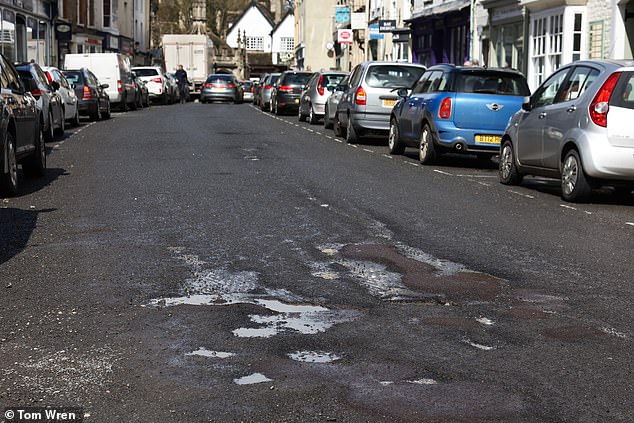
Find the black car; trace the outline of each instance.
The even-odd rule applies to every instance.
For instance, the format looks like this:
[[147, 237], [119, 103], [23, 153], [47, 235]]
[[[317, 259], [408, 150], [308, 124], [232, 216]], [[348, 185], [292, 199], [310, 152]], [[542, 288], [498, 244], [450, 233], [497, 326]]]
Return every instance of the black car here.
[[86, 68], [82, 68], [78, 70], [66, 70], [62, 71], [67, 80], [74, 86], [75, 92], [78, 98], [79, 110], [80, 115], [87, 115], [93, 120], [109, 119], [111, 115], [109, 94], [105, 91], [109, 84], [100, 84], [97, 78], [91, 71]]
[[274, 87], [271, 93], [270, 111], [278, 115], [283, 111], [297, 113], [299, 108], [300, 97], [304, 87], [313, 74], [312, 72], [285, 71], [281, 74]]
[[[34, 98], [21, 81], [15, 67], [0, 53], [0, 72], [2, 76], [0, 84], [0, 143], [0, 194], [8, 196], [16, 195], [18, 188], [18, 163], [22, 164], [23, 173], [30, 176], [44, 176], [46, 172], [46, 154], [44, 140], [40, 124], [41, 113]], [[32, 87], [35, 83], [30, 83]]]
[[61, 96], [57, 91], [60, 85], [54, 80], [50, 85], [46, 75], [39, 65], [30, 61], [29, 63], [17, 63], [15, 67], [25, 87], [33, 96], [37, 101], [38, 106], [42, 112], [43, 119], [44, 135], [46, 141], [53, 141], [54, 135], [63, 136], [65, 129], [65, 115], [63, 107], [64, 102]]

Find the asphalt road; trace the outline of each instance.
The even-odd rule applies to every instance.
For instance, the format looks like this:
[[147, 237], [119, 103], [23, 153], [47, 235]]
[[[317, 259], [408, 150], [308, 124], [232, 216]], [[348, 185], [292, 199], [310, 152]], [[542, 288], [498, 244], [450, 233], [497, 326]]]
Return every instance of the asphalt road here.
[[249, 105], [194, 104], [156, 106], [71, 130], [64, 139], [49, 144], [49, 172], [46, 180], [24, 180], [19, 197], [0, 200], [0, 406], [83, 406], [87, 422], [333, 422], [630, 422], [634, 413], [633, 307], [634, 194], [617, 198], [608, 191], [598, 192], [591, 204], [573, 205], [561, 202], [557, 182], [528, 178], [521, 187], [510, 188], [497, 183], [495, 164], [478, 162], [475, 158], [449, 157], [432, 167], [418, 166], [415, 149], [392, 157], [379, 139], [350, 147], [321, 126], [299, 123], [295, 116], [274, 117]]

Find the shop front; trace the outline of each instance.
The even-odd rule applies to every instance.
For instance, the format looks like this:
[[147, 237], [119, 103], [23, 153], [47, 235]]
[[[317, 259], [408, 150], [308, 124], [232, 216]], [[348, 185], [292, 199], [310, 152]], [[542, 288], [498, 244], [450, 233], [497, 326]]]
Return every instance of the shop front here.
[[518, 4], [517, 0], [488, 0], [482, 2], [483, 7], [488, 10], [489, 16], [489, 53], [485, 63], [490, 67], [511, 68], [516, 69], [525, 74], [527, 71], [527, 24], [525, 24], [526, 9]]
[[43, 65], [49, 65], [51, 58], [51, 38], [50, 15], [50, 4], [42, 1], [26, 0], [15, 2], [11, 0], [0, 0], [0, 50], [8, 60], [17, 62], [34, 61]]

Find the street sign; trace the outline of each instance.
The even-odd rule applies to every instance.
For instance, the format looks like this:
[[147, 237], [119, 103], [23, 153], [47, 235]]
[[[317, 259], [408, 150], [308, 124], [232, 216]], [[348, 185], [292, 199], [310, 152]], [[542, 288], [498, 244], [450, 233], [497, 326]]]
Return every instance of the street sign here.
[[350, 29], [339, 29], [338, 32], [338, 43], [343, 44], [352, 44], [353, 40], [353, 31]]
[[371, 40], [375, 40], [384, 39], [384, 35], [380, 33], [379, 32], [379, 25], [377, 24], [372, 24], [370, 25], [369, 26], [369, 39]]
[[352, 13], [351, 16], [351, 29], [355, 30], [356, 29], [365, 29], [367, 26], [367, 16], [365, 12], [362, 12], [358, 13]]
[[340, 6], [335, 8], [335, 22], [338, 23], [346, 23], [350, 22], [350, 8], [346, 6]]
[[405, 43], [409, 42], [410, 35], [410, 31], [408, 30], [403, 30], [399, 29], [398, 31], [394, 31], [393, 34], [392, 42], [395, 43]]
[[393, 29], [396, 29], [396, 20], [379, 20], [379, 32], [384, 33], [388, 32], [392, 32]]

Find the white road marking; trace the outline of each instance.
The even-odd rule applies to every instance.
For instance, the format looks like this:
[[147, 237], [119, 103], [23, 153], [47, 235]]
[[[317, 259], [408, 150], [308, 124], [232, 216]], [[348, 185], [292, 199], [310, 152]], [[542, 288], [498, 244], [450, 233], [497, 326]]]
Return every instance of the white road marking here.
[[584, 213], [588, 215], [592, 215], [593, 213], [589, 211], [584, 211]]
[[408, 161], [404, 161], [404, 163], [405, 163], [412, 166], [419, 167], [420, 167], [420, 165], [416, 163], [413, 163]]
[[390, 159], [393, 159], [393, 157], [389, 155], [385, 154], [382, 154], [382, 156]]
[[436, 169], [432, 170], [437, 173], [449, 176], [454, 176], [453, 174], [440, 170]]
[[534, 196], [527, 194], [526, 194], [511, 190], [508, 190], [509, 193], [511, 193], [527, 198], [532, 199], [536, 198]]
[[314, 134], [315, 131], [311, 129], [307, 128], [303, 128], [305, 129], [309, 132], [313, 132]]
[[577, 208], [567, 205], [563, 204], [560, 204], [560, 207], [572, 210], [577, 210]]
[[481, 182], [477, 182], [478, 184], [489, 187], [492, 185], [487, 183]]
[[331, 139], [331, 140], [335, 138], [334, 137], [326, 135], [326, 138]]
[[461, 174], [457, 174], [459, 175], [454, 175], [458, 177], [479, 178], [497, 178], [497, 176], [493, 175], [485, 175]]
[[365, 148], [362, 150], [370, 153], [374, 153], [374, 151], [369, 149], [365, 149]]
[[626, 225], [633, 226], [634, 226], [634, 222], [626, 222]]

